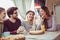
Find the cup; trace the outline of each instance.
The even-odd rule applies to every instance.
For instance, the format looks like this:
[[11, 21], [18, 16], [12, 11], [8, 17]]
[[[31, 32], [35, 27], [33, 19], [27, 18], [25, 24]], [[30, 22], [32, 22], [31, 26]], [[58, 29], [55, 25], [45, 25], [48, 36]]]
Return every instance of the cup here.
[[2, 35], [5, 37], [10, 35], [10, 32], [4, 32]]

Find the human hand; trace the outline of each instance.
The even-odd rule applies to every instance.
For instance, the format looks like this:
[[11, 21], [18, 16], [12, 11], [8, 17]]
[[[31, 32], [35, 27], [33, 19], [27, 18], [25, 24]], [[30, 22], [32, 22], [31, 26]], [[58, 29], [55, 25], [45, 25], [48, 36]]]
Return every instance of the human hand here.
[[22, 26], [20, 26], [17, 31], [17, 33], [23, 32], [24, 31], [24, 27]]

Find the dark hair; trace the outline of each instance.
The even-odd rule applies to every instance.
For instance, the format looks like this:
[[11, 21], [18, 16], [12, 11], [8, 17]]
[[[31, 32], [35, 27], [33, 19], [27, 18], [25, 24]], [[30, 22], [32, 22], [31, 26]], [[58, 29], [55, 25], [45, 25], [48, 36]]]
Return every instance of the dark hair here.
[[[50, 17], [50, 13], [47, 7], [45, 6], [40, 7], [45, 11], [47, 16]], [[45, 18], [43, 22], [43, 24], [45, 25], [46, 31], [49, 27], [48, 26], [48, 22], [46, 21], [49, 21]]]
[[0, 8], [0, 13], [1, 15], [1, 11], [2, 13], [5, 9], [1, 7]]
[[52, 10], [51, 13], [52, 16], [54, 14]]
[[50, 17], [50, 13], [48, 9], [48, 7], [44, 6], [40, 7], [45, 11], [47, 16]]
[[35, 12], [30, 10], [26, 12], [26, 15], [30, 13], [28, 12], [32, 12], [35, 16]]
[[9, 18], [11, 14], [12, 15], [14, 11], [18, 9], [17, 7], [10, 7], [9, 9], [8, 7], [7, 14]]

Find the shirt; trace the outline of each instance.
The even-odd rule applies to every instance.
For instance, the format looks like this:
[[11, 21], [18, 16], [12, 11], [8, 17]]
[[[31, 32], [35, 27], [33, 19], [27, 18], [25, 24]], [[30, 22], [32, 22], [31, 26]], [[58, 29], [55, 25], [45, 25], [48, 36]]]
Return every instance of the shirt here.
[[36, 30], [36, 28], [37, 30], [36, 25], [26, 23], [26, 21], [22, 21], [21, 23], [21, 27], [22, 26], [27, 30]]
[[15, 23], [12, 23], [8, 18], [5, 22], [4, 20], [4, 32], [9, 31], [11, 35], [12, 34], [17, 34], [17, 30], [19, 27], [20, 25], [21, 27], [21, 21], [18, 19], [17, 18]]

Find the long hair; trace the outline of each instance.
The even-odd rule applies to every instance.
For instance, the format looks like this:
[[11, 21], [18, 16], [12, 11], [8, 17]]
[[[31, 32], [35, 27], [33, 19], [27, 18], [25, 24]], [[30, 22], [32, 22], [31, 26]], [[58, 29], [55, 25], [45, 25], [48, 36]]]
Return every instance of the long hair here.
[[[50, 13], [47, 7], [45, 6], [40, 7], [45, 11], [47, 16], [50, 17]], [[45, 18], [43, 22], [43, 24], [44, 24], [46, 29], [48, 29], [48, 22], [46, 21], [49, 21]]]

